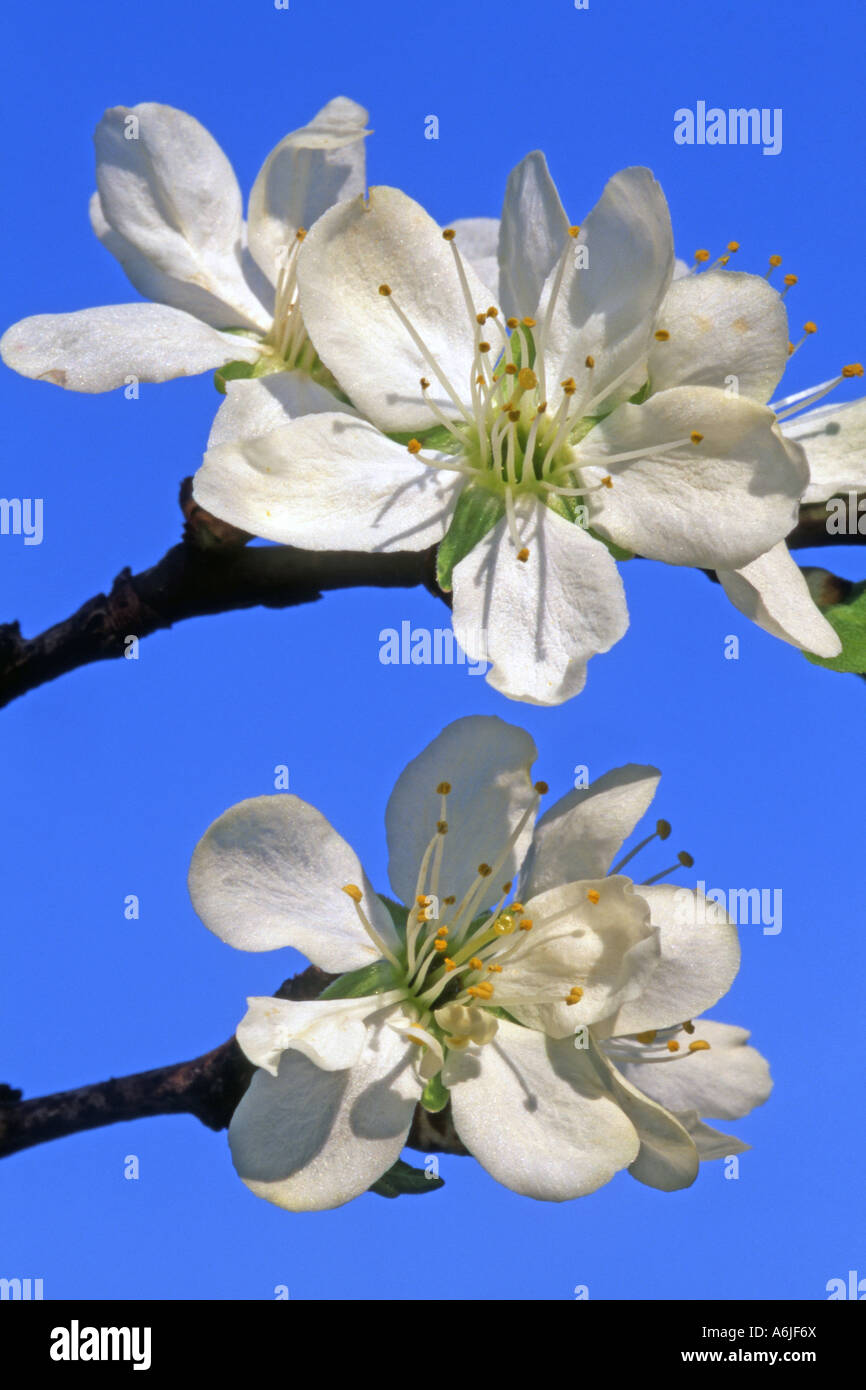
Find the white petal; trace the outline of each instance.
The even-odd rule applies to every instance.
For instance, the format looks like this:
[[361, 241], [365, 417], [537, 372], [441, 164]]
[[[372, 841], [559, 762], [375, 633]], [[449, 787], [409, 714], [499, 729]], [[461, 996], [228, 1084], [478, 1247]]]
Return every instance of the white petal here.
[[194, 495], [199, 504], [218, 517], [263, 538], [311, 550], [387, 551], [424, 549], [440, 541], [447, 528], [457, 495], [456, 474], [430, 469], [366, 422], [346, 412], [309, 414], [267, 434], [209, 448], [194, 481]]
[[703, 1122], [694, 1110], [677, 1114], [677, 1119], [687, 1131], [695, 1144], [702, 1162], [737, 1155], [750, 1149], [749, 1144], [734, 1136], [727, 1135]]
[[7, 365], [24, 376], [51, 382], [71, 390], [94, 393], [111, 390], [134, 379], [143, 384], [206, 372], [233, 360], [256, 361], [259, 349], [247, 339], [223, 334], [178, 309], [156, 304], [134, 303], [81, 310], [66, 314], [30, 316], [9, 328], [0, 341], [0, 354]]
[[[229, 320], [220, 321], [218, 305], [212, 321], [217, 327], [268, 326], [269, 317], [246, 282], [241, 266], [243, 224], [240, 192], [231, 165], [213, 137], [194, 118], [176, 108], [144, 102], [134, 107], [117, 107], [107, 110], [95, 132], [99, 202], [97, 233], [100, 216], [118, 239], [102, 238], [120, 260], [133, 283], [143, 294], [165, 294], [167, 281], [191, 283], [211, 298], [196, 302], [206, 313], [215, 298], [231, 309]], [[148, 263], [156, 269], [156, 279], [149, 276]]]
[[791, 556], [783, 540], [748, 565], [736, 571], [718, 571], [718, 578], [731, 602], [757, 625], [773, 635], [801, 649], [823, 657], [834, 657], [843, 649], [839, 637], [814, 603], [802, 572]]
[[616, 1060], [616, 1067], [632, 1084], [673, 1112], [696, 1110], [700, 1116], [727, 1120], [740, 1118], [767, 1099], [772, 1086], [767, 1062], [757, 1050], [745, 1045], [750, 1035], [746, 1030], [708, 1020], [696, 1020], [692, 1041], [699, 1039], [710, 1043], [710, 1049], [686, 1054], [682, 1050], [659, 1062]]
[[[664, 194], [648, 169], [629, 168], [612, 177], [601, 199], [583, 224], [553, 308], [544, 354], [549, 386], [573, 375], [589, 397], [612, 385], [631, 365], [634, 369], [612, 400], [634, 393], [646, 380], [646, 361], [655, 317], [671, 282], [674, 257], [670, 218]], [[544, 319], [555, 276], [553, 272], [546, 286], [538, 312], [539, 322]], [[584, 365], [587, 354], [594, 358], [595, 366], [589, 373]], [[556, 401], [557, 392], [549, 389], [549, 400]], [[589, 264], [580, 263], [585, 249]]]
[[241, 378], [227, 381], [226, 395], [216, 414], [208, 441], [208, 448], [255, 438], [269, 433], [304, 415], [340, 411], [345, 409], [329, 391], [302, 372], [279, 371], [260, 378]]
[[554, 886], [606, 875], [622, 845], [649, 808], [655, 794], [661, 774], [654, 767], [630, 764], [603, 774], [589, 786], [572, 790], [547, 810], [537, 823], [531, 847], [522, 871], [519, 891], [523, 900]]
[[492, 290], [494, 306], [499, 304], [499, 263], [498, 258], [499, 220], [495, 218], [481, 217], [454, 220], [447, 224], [457, 233], [457, 243], [461, 254], [471, 266], [482, 283]]
[[[521, 1022], [557, 1037], [573, 1036], [577, 1028], [617, 1014], [627, 1000], [644, 993], [659, 961], [658, 933], [651, 927], [649, 908], [628, 878], [618, 876], [555, 887], [524, 903], [526, 917], [534, 926], [517, 938], [505, 938], [503, 964], [495, 985], [495, 1002], [513, 1014]], [[582, 998], [572, 1006], [565, 999], [573, 985], [582, 988]]]
[[291, 945], [327, 972], [345, 972], [371, 963], [382, 955], [363, 929], [353, 902], [341, 889], [351, 883], [362, 890], [362, 908], [384, 942], [392, 947], [397, 943], [390, 916], [368, 882], [356, 854], [318, 810], [293, 795], [285, 793], [248, 799], [229, 809], [211, 825], [194, 851], [189, 873], [189, 889], [194, 909], [208, 929], [232, 946], [249, 951], [264, 951]]
[[[586, 479], [597, 481], [609, 473], [613, 483], [589, 497], [592, 525], [620, 545], [651, 559], [711, 569], [734, 569], [746, 565], [784, 538], [797, 522], [804, 474], [774, 427], [774, 415], [764, 407], [744, 398], [731, 398], [713, 387], [677, 387], [650, 397], [643, 405], [622, 405], [590, 432], [581, 451], [581, 472]], [[617, 454], [653, 448], [685, 439], [681, 446], [619, 463], [612, 461]], [[693, 430], [704, 436], [697, 445], [689, 441]], [[585, 467], [591, 453], [598, 454], [598, 463]]]
[[405, 1142], [422, 1085], [411, 1066], [412, 1047], [382, 1020], [372, 1029], [362, 1059], [348, 1071], [323, 1071], [295, 1049], [283, 1054], [277, 1079], [264, 1070], [257, 1071], [230, 1124], [229, 1137], [234, 1165], [240, 1177], [255, 1194], [293, 1212], [335, 1208], [364, 1192], [396, 1161]]
[[651, 925], [659, 929], [661, 956], [657, 966], [640, 995], [623, 1004], [616, 1016], [605, 1025], [606, 1033], [616, 1035], [668, 1028], [693, 1018], [712, 1006], [728, 991], [739, 969], [740, 949], [736, 925], [726, 920], [716, 921], [717, 914], [706, 912], [706, 898], [688, 889], [667, 884], [639, 885], [636, 891], [649, 904]]
[[634, 1125], [640, 1139], [640, 1152], [628, 1171], [632, 1176], [646, 1185], [665, 1191], [674, 1191], [690, 1186], [697, 1177], [700, 1159], [697, 1147], [688, 1131], [675, 1116], [640, 1091], [613, 1067], [609, 1067], [609, 1078], [612, 1094]]
[[653, 340], [649, 356], [649, 376], [653, 392], [681, 385], [730, 386], [737, 393], [766, 404], [781, 379], [787, 365], [789, 344], [787, 316], [783, 299], [764, 277], [739, 272], [710, 271], [674, 281], [658, 314], [657, 329], [670, 333], [668, 341]]
[[[229, 326], [245, 328], [257, 332], [266, 332], [271, 324], [272, 306], [267, 308], [256, 299], [254, 304], [248, 303], [244, 292], [245, 310], [225, 300], [212, 291], [190, 280], [179, 279], [159, 267], [109, 224], [103, 212], [99, 191], [92, 195], [89, 208], [91, 225], [96, 236], [120, 263], [134, 287], [149, 300], [177, 308], [210, 325], [219, 328]], [[266, 285], [267, 296], [272, 298], [271, 288]], [[241, 252], [242, 264], [245, 253]]]
[[275, 283], [288, 246], [299, 229], [309, 229], [322, 213], [340, 201], [365, 192], [365, 141], [368, 112], [347, 97], [337, 97], [322, 108], [308, 125], [290, 133], [271, 152], [257, 176], [250, 196], [248, 214], [248, 238], [250, 251], [271, 282]]
[[810, 482], [803, 498], [804, 503], [823, 501], [835, 494], [850, 491], [866, 491], [866, 397], [840, 405], [826, 405], [782, 423], [781, 428], [786, 437], [798, 441], [805, 451], [810, 472]]
[[516, 1192], [542, 1200], [564, 1201], [595, 1191], [636, 1158], [640, 1144], [634, 1127], [612, 1098], [588, 1050], [575, 1049], [570, 1039], [555, 1041], [502, 1019], [495, 1040], [477, 1051], [450, 1053], [442, 1079], [451, 1089], [453, 1118], [458, 1134], [471, 1153], [496, 1180]]
[[[389, 877], [395, 893], [405, 905], [413, 901], [418, 873], [425, 851], [441, 818], [441, 798], [436, 789], [445, 781], [452, 787], [446, 798], [446, 817], [449, 829], [444, 838], [439, 898], [455, 894], [459, 901], [476, 878], [478, 866], [485, 863], [494, 868], [510, 837], [536, 799], [530, 770], [538, 752], [528, 733], [493, 716], [467, 716], [447, 726], [400, 774], [386, 808], [386, 826], [389, 850]], [[534, 817], [530, 814], [522, 832], [490, 885], [489, 903], [500, 899], [503, 883], [514, 878], [531, 836]]]
[[[434, 362], [450, 381], [459, 400], [469, 400], [474, 367], [475, 320], [466, 306], [452, 252], [439, 227], [421, 206], [395, 188], [371, 188], [368, 202], [354, 198], [326, 212], [307, 236], [297, 262], [300, 300], [306, 328], [319, 354], [355, 405], [385, 431], [423, 430], [438, 422], [423, 402], [419, 381], [423, 376], [431, 381], [430, 397], [453, 419], [459, 412], [436, 375]], [[475, 313], [491, 306], [493, 296], [468, 264], [465, 268]], [[418, 349], [379, 286], [390, 285], [392, 296], [432, 354], [433, 363]]]
[[546, 279], [558, 261], [568, 236], [568, 221], [542, 151], [534, 151], [527, 155], [511, 172], [507, 182], [499, 233], [498, 254], [501, 271], [500, 285], [501, 305], [506, 316], [524, 317], [535, 314]]
[[528, 561], [519, 561], [504, 519], [453, 569], [453, 627], [461, 646], [472, 660], [494, 662], [487, 682], [510, 698], [545, 705], [562, 703], [584, 688], [588, 658], [608, 650], [624, 633], [629, 623], [624, 593], [617, 567], [605, 546], [540, 502], [532, 500], [517, 508], [522, 543], [529, 551]]
[[287, 1050], [294, 1049], [302, 1053], [317, 1066], [327, 1071], [342, 1070], [354, 1066], [361, 1058], [367, 1039], [366, 1021], [377, 1012], [394, 1004], [403, 996], [396, 990], [384, 994], [360, 998], [304, 1001], [293, 1001], [270, 997], [247, 998], [248, 1011], [236, 1030], [237, 1039], [246, 1056], [256, 1065], [277, 1077], [281, 1055]]

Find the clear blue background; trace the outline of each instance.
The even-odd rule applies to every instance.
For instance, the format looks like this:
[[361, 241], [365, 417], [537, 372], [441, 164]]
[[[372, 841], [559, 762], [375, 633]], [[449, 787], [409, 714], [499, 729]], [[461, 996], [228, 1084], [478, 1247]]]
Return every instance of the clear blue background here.
[[[509, 703], [460, 669], [380, 667], [378, 631], [401, 623], [445, 625], [446, 609], [421, 592], [351, 592], [287, 613], [256, 611], [194, 621], [143, 642], [140, 659], [91, 666], [27, 696], [1, 713], [3, 961], [0, 1079], [35, 1095], [196, 1055], [230, 1035], [250, 994], [271, 992], [301, 961], [235, 953], [204, 931], [187, 901], [185, 875], [192, 846], [211, 820], [239, 798], [272, 790], [275, 764], [289, 764], [292, 789], [324, 809], [384, 888], [383, 804], [401, 767], [452, 717], [487, 710], [525, 725], [540, 745], [539, 771], [561, 795], [580, 762], [594, 775], [628, 760], [655, 762], [665, 773], [657, 805], [708, 885], [783, 888], [782, 934], [743, 928], [743, 971], [715, 1016], [747, 1026], [772, 1063], [777, 1086], [769, 1103], [737, 1128], [753, 1145], [732, 1182], [712, 1163], [688, 1192], [661, 1195], [622, 1174], [598, 1194], [565, 1207], [536, 1204], [497, 1187], [471, 1160], [443, 1159], [441, 1193], [389, 1202], [370, 1195], [335, 1213], [291, 1216], [257, 1200], [234, 1178], [225, 1139], [183, 1116], [114, 1127], [25, 1152], [0, 1164], [0, 1275], [44, 1277], [46, 1296], [270, 1299], [280, 1283], [296, 1298], [570, 1298], [579, 1283], [595, 1298], [825, 1297], [826, 1280], [866, 1266], [858, 1229], [864, 1132], [859, 1103], [863, 975], [863, 682], [821, 670], [748, 624], [702, 575], [635, 561], [624, 569], [633, 625], [613, 652], [592, 662], [587, 690], [568, 706], [546, 711]], [[246, 192], [269, 148], [339, 92], [371, 108], [370, 181], [401, 185], [440, 218], [497, 213], [507, 172], [530, 148], [544, 147], [570, 216], [579, 222], [616, 168], [646, 162], [664, 184], [681, 254], [739, 239], [741, 268], [763, 270], [772, 251], [802, 278], [789, 300], [794, 325], [813, 317], [821, 330], [791, 364], [790, 390], [825, 378], [863, 352], [863, 8], [858, 2], [700, 5], [595, 0], [581, 13], [569, 1], [437, 0], [436, 4], [294, 0], [286, 13], [266, 1], [70, 5], [51, 0], [36, 7], [10, 6], [3, 17], [3, 321], [137, 297], [88, 227], [87, 200], [94, 184], [91, 133], [105, 106], [160, 100], [193, 112], [224, 146]], [[127, 566], [152, 564], [178, 537], [177, 482], [196, 467], [217, 398], [209, 378], [142, 387], [140, 399], [75, 396], [2, 370], [2, 495], [45, 498], [43, 546], [0, 537], [0, 620], [19, 618], [27, 635], [66, 615]], [[696, 103], [783, 108], [784, 152], [674, 146], [673, 111]], [[837, 572], [862, 579], [866, 556], [853, 548], [822, 557]], [[123, 898], [140, 895], [141, 920], [124, 920]], [[726, 635], [740, 635], [740, 660], [723, 659]], [[140, 1181], [122, 1177], [127, 1154], [139, 1155]], [[439, 142], [423, 138], [427, 114], [440, 117]]]

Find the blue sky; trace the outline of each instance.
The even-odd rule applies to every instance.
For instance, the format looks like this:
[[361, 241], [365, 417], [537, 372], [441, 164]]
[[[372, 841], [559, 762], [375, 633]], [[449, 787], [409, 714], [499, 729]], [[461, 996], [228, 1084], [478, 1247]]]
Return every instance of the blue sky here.
[[[866, 1263], [855, 1237], [864, 1124], [855, 1101], [864, 959], [862, 853], [863, 681], [822, 671], [746, 622], [703, 575], [635, 561], [624, 567], [632, 627], [614, 651], [593, 661], [585, 693], [554, 711], [512, 705], [462, 669], [381, 667], [377, 636], [384, 627], [446, 625], [446, 609], [422, 592], [356, 591], [285, 613], [258, 611], [193, 621], [143, 642], [140, 660], [87, 667], [0, 712], [4, 793], [0, 863], [4, 924], [0, 1079], [35, 1095], [195, 1055], [231, 1034], [249, 994], [269, 993], [301, 962], [291, 955], [247, 957], [224, 947], [197, 922], [184, 889], [189, 855], [207, 824], [236, 799], [272, 790], [274, 765], [289, 764], [292, 790], [317, 804], [359, 851], [374, 881], [385, 888], [384, 804], [401, 767], [453, 717], [492, 712], [530, 729], [540, 749], [539, 772], [560, 795], [580, 763], [594, 776], [626, 761], [653, 762], [665, 772], [656, 805], [707, 885], [782, 888], [784, 927], [775, 937], [744, 926], [742, 973], [713, 1016], [746, 1026], [771, 1062], [777, 1087], [767, 1105], [735, 1128], [753, 1145], [732, 1182], [712, 1163], [687, 1193], [658, 1194], [622, 1174], [596, 1195], [566, 1206], [541, 1206], [497, 1187], [471, 1160], [443, 1159], [444, 1190], [391, 1203], [370, 1195], [332, 1214], [291, 1216], [253, 1198], [233, 1175], [225, 1140], [186, 1116], [114, 1127], [23, 1153], [0, 1164], [0, 1275], [44, 1278], [46, 1297], [266, 1298], [283, 1283], [295, 1298], [428, 1298], [434, 1268], [453, 1297], [570, 1299], [579, 1283], [595, 1298], [823, 1298], [826, 1282]], [[542, 0], [531, 8], [482, 0], [424, 6], [294, 0], [285, 12], [265, 0], [178, 7], [163, 0], [72, 8], [54, 1], [4, 14], [7, 72], [0, 94], [4, 135], [3, 320], [137, 298], [88, 227], [87, 201], [93, 186], [92, 130], [106, 106], [159, 100], [192, 112], [221, 141], [246, 192], [270, 147], [339, 92], [370, 108], [369, 180], [403, 187], [440, 219], [497, 213], [507, 172], [530, 148], [543, 147], [571, 217], [579, 222], [618, 167], [648, 163], [668, 193], [680, 255], [740, 240], [740, 268], [762, 271], [774, 251], [801, 280], [788, 301], [794, 326], [814, 318], [820, 330], [790, 365], [791, 391], [824, 379], [863, 353], [862, 7], [844, 0], [825, 17], [801, 0], [757, 8], [748, 0], [697, 9], [624, 0]], [[45, 539], [39, 548], [0, 536], [0, 622], [18, 617], [28, 635], [67, 614], [128, 566], [153, 563], [178, 537], [177, 482], [196, 468], [218, 398], [208, 378], [142, 388], [140, 398], [75, 396], [1, 370], [3, 495], [45, 498]], [[696, 103], [783, 109], [783, 152], [766, 158], [757, 147], [677, 147], [673, 112]], [[866, 557], [852, 549], [800, 557], [860, 580]], [[140, 921], [124, 920], [123, 898], [140, 896]], [[740, 660], [723, 659], [727, 635], [740, 636]], [[122, 1177], [127, 1154], [140, 1158], [138, 1182]], [[424, 140], [427, 115], [439, 116], [439, 141]]]

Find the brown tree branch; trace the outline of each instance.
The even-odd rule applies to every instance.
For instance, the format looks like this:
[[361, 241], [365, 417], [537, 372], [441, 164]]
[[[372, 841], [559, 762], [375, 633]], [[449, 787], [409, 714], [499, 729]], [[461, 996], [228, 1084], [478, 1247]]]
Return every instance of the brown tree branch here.
[[68, 618], [31, 639], [23, 638], [17, 622], [0, 624], [0, 709], [26, 692], [91, 662], [124, 656], [129, 636], [142, 638], [184, 619], [259, 606], [282, 608], [317, 601], [323, 592], [359, 586], [408, 587], [423, 585], [436, 594], [434, 550], [389, 553], [310, 552], [288, 547], [248, 547], [249, 535], [207, 514], [192, 499], [190, 478], [181, 487], [181, 504], [186, 520], [183, 541], [171, 549], [156, 565], [134, 576], [127, 568], [117, 576], [110, 592], [93, 597]]
[[[46, 1142], [114, 1123], [171, 1114], [191, 1114], [213, 1131], [226, 1128], [255, 1071], [233, 1037], [216, 1048], [194, 1059], [25, 1101], [9, 1087], [0, 1087], [0, 1158]], [[418, 1107], [407, 1144], [422, 1152], [466, 1153], [452, 1128], [449, 1109], [432, 1116]], [[333, 978], [313, 966], [283, 983], [276, 997], [295, 1000], [315, 999]]]
[[[0, 709], [26, 692], [89, 663], [124, 656], [129, 636], [142, 638], [185, 619], [259, 606], [282, 608], [317, 601], [324, 592], [359, 586], [422, 587], [448, 602], [435, 582], [435, 550], [381, 554], [341, 552], [310, 552], [288, 547], [248, 547], [249, 535], [206, 513], [192, 499], [192, 479], [183, 482], [180, 499], [185, 518], [184, 537], [156, 565], [134, 576], [127, 568], [118, 575], [109, 594], [97, 594], [69, 617], [30, 640], [23, 637], [18, 622], [0, 624]], [[827, 533], [827, 508], [823, 503], [802, 507], [798, 525], [787, 539], [789, 548], [866, 544], [866, 536], [855, 529], [836, 534]]]

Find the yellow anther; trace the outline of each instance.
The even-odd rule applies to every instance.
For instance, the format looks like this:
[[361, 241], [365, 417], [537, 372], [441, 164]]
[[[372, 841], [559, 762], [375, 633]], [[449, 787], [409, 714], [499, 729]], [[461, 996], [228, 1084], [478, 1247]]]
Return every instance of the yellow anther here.
[[688, 1050], [691, 1052], [697, 1052], [706, 1050], [710, 1050], [710, 1044], [704, 1040], [695, 1040], [691, 1042], [690, 1041]]
[[531, 328], [536, 326], [536, 321], [533, 317], [529, 316], [525, 316], [522, 320], [523, 325]]
[[443, 952], [447, 951], [448, 947], [448, 942], [444, 939], [436, 939], [433, 943], [434, 948], [436, 951]]
[[520, 369], [518, 376], [518, 384], [524, 390], [530, 390], [535, 388], [538, 383], [538, 379], [534, 371], [529, 368], [525, 367]]
[[452, 789], [451, 783], [444, 781], [438, 784], [436, 788], [437, 793], [441, 795], [448, 795]]
[[351, 884], [344, 885], [342, 891], [348, 895], [355, 903], [361, 903], [363, 896], [362, 892], [358, 886], [350, 883]]
[[392, 292], [390, 286], [384, 283], [379, 286], [378, 293], [384, 297], [390, 296]]
[[491, 345], [488, 341], [479, 342], [478, 347], [479, 352], [487, 354], [491, 349]]
[[481, 373], [477, 373], [475, 380], [475, 384], [478, 386], [483, 386], [485, 383], [485, 376]]
[[591, 355], [587, 355], [585, 359], [585, 366], [590, 369], [594, 368], [595, 364], [595, 359]]
[[496, 964], [491, 964], [487, 966], [488, 973], [502, 973], [503, 966]]
[[534, 785], [534, 790], [541, 795], [546, 795], [549, 791], [549, 786], [546, 782], [539, 780]]
[[439, 834], [443, 835], [447, 834], [449, 829], [447, 821], [438, 821], [436, 827]]
[[569, 378], [564, 381], [561, 384], [563, 391], [566, 396], [572, 396], [576, 391], [576, 384], [573, 378]]
[[445, 957], [444, 962], [444, 967], [446, 972], [454, 971], [455, 967], [455, 963], [453, 959]]
[[421, 907], [425, 907], [429, 905], [429, 898], [425, 895], [418, 895], [416, 898], [416, 902], [417, 906]]
[[726, 253], [720, 257], [718, 262], [721, 266], [725, 266], [729, 263], [730, 257]]
[[483, 312], [476, 314], [476, 321], [479, 325], [483, 325], [487, 319], [487, 314]]
[[695, 445], [701, 443], [704, 437], [703, 434], [696, 430], [691, 432], [690, 437], [691, 442]]
[[606, 488], [611, 489], [613, 486], [613, 481], [611, 475], [605, 475], [601, 480], [601, 484]]
[[847, 379], [863, 376], [864, 370], [862, 364], [858, 363], [845, 365], [841, 371], [841, 376]]
[[472, 969], [478, 971], [482, 970], [484, 967], [484, 962], [477, 956], [471, 958], [469, 964]]
[[740, 244], [735, 241], [730, 241], [727, 245], [728, 252], [732, 253], [736, 253], [740, 248]]
[[696, 263], [703, 264], [710, 260], [710, 252], [706, 249], [702, 248], [695, 251], [694, 259]]
[[636, 1034], [636, 1038], [641, 1044], [648, 1045], [654, 1041], [657, 1035], [656, 1030], [650, 1030]]
[[580, 229], [580, 225], [573, 225], [567, 229], [569, 237], [575, 238], [579, 235]]
[[578, 1004], [583, 996], [583, 989], [577, 986], [573, 986], [570, 991], [564, 1002], [568, 1005]]
[[443, 905], [453, 905], [456, 901], [456, 897], [452, 895], [443, 898]]
[[522, 562], [527, 562], [529, 558], [530, 552], [527, 547], [522, 547], [517, 553], [517, 559]]
[[477, 871], [480, 876], [485, 877], [489, 876], [492, 872], [491, 867], [485, 863], [478, 865]]
[[511, 905], [510, 910], [513, 912], [519, 913], [524, 910], [524, 906], [522, 902], [514, 901]]
[[447, 924], [443, 924], [437, 929], [436, 936], [440, 938], [446, 938], [449, 933], [449, 928]]
[[669, 330], [659, 329], [654, 334], [655, 339], [660, 342], [665, 342], [669, 340], [670, 336]]
[[689, 1034], [693, 1034], [695, 1030], [695, 1025], [690, 1021], [682, 1023], [682, 1027], [685, 1032]]
[[430, 387], [430, 383], [428, 379], [423, 376], [420, 380], [420, 384], [422, 391], [427, 391]]
[[515, 329], [519, 323], [519, 319], [512, 316], [507, 318], [506, 322], [508, 327], [511, 329]]
[[442, 235], [444, 240], [450, 241], [454, 240], [456, 236], [456, 230], [449, 228], [442, 231]]
[[520, 931], [530, 931], [533, 926], [533, 919], [525, 918], [518, 923]]
[[674, 1053], [679, 1051], [680, 1046], [679, 1042], [674, 1039], [672, 1039], [667, 1042], [666, 1046], [668, 1051]]
[[487, 1000], [493, 995], [493, 986], [486, 982], [482, 982], [481, 984], [469, 987], [467, 993], [472, 997]]
[[782, 263], [783, 257], [778, 254], [772, 254], [769, 258], [769, 266], [772, 268], [778, 268]]
[[413, 455], [419, 454], [422, 448], [422, 443], [417, 438], [413, 438], [408, 442], [407, 447], [408, 452]]
[[586, 898], [594, 905], [600, 901], [600, 893], [594, 889], [587, 890]]
[[510, 410], [507, 412], [509, 421], [514, 423], [518, 422], [521, 418], [521, 412], [518, 410]]
[[489, 306], [486, 312], [487, 317], [493, 318], [497, 318], [499, 314], [499, 309], [495, 306]]
[[803, 332], [810, 335], [817, 332], [817, 325], [812, 321], [807, 321], [803, 326]]
[[514, 363], [508, 363], [505, 368], [505, 373], [510, 376], [517, 375], [518, 369]]
[[789, 273], [784, 276], [783, 282], [787, 287], [792, 287], [798, 283], [798, 278], [796, 274]]

